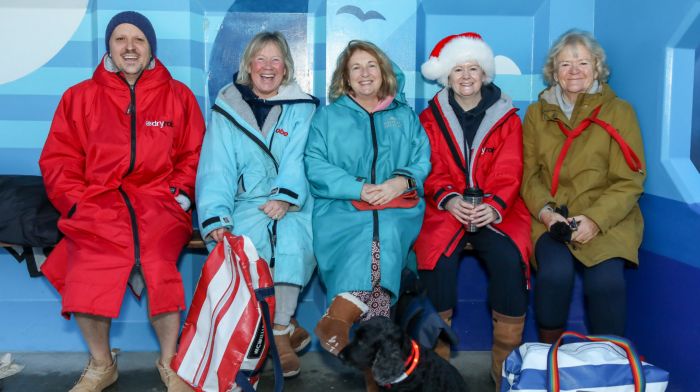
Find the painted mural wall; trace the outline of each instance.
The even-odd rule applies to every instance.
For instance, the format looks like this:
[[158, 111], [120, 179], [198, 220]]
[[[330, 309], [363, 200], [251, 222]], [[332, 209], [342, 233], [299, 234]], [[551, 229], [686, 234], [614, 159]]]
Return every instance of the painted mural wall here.
[[[402, 69], [407, 76], [406, 96], [417, 112], [423, 110], [438, 87], [421, 79], [419, 69], [435, 43], [446, 35], [470, 31], [480, 32], [498, 57], [496, 83], [512, 98], [521, 115], [544, 87], [540, 73], [549, 44], [564, 31], [574, 27], [592, 31], [606, 50], [612, 71], [611, 86], [636, 109], [642, 129], [649, 174], [641, 204], [646, 221], [640, 269], [628, 271], [629, 322], [628, 333], [648, 360], [672, 372], [672, 390], [688, 390], [697, 365], [681, 362], [678, 353], [700, 351], [700, 316], [697, 311], [700, 300], [700, 247], [696, 235], [700, 230], [700, 59], [700, 0], [672, 0], [673, 6], [661, 7], [656, 1], [550, 0], [480, 0], [459, 2], [443, 0], [292, 0], [283, 1], [235, 0], [125, 0], [7, 0], [0, 3], [0, 37], [6, 37], [0, 69], [0, 174], [39, 174], [37, 161], [58, 101], [68, 87], [90, 77], [104, 52], [104, 28], [115, 12], [134, 8], [151, 19], [158, 37], [159, 56], [174, 76], [192, 88], [206, 117], [217, 90], [232, 80], [243, 48], [251, 36], [263, 29], [283, 31], [290, 43], [296, 66], [295, 76], [303, 88], [325, 101], [327, 88], [338, 54], [350, 38], [375, 41]], [[85, 351], [74, 322], [61, 319], [59, 296], [43, 278], [29, 278], [26, 267], [0, 249], [0, 351]], [[459, 306], [455, 322], [462, 350], [488, 350], [491, 343], [490, 319], [485, 302], [486, 276], [474, 258], [467, 257], [460, 270]], [[126, 294], [123, 311], [112, 330], [114, 345], [125, 350], [156, 350], [156, 340], [148, 324], [144, 305]], [[302, 324], [311, 329], [325, 307], [323, 289], [316, 278], [305, 292], [298, 314]], [[180, 264], [189, 300], [204, 258], [202, 253], [184, 252]], [[585, 332], [582, 310], [583, 298], [578, 293], [570, 315], [569, 328]], [[529, 320], [525, 339], [535, 340], [534, 327]]]

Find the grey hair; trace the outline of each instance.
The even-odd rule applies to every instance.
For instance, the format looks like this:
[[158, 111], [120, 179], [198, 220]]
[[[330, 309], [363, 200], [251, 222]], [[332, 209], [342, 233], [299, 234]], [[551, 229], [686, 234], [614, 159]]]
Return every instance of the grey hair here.
[[583, 45], [592, 54], [597, 74], [597, 80], [602, 83], [607, 82], [610, 72], [609, 68], [606, 62], [606, 55], [600, 43], [594, 38], [590, 32], [574, 29], [566, 32], [555, 41], [551, 47], [547, 56], [543, 70], [543, 78], [546, 84], [550, 87], [557, 83], [554, 77], [557, 71], [557, 67], [556, 58], [565, 48], [577, 45]]
[[282, 54], [286, 72], [281, 85], [286, 85], [294, 80], [294, 64], [288, 44], [283, 34], [278, 31], [270, 32], [266, 30], [255, 35], [248, 44], [245, 49], [243, 55], [240, 60], [238, 74], [236, 83], [251, 87], [250, 70], [250, 64], [256, 54], [264, 48], [268, 43], [272, 43], [276, 44]]

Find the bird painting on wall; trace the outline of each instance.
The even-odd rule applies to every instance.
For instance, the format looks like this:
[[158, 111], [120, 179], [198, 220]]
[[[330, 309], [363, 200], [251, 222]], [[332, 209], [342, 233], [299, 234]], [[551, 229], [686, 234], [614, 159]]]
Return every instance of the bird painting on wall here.
[[352, 15], [356, 17], [363, 22], [373, 19], [386, 20], [386, 19], [382, 14], [375, 10], [371, 10], [364, 12], [360, 7], [352, 5], [346, 5], [337, 10], [336, 15], [344, 14], [348, 14]]

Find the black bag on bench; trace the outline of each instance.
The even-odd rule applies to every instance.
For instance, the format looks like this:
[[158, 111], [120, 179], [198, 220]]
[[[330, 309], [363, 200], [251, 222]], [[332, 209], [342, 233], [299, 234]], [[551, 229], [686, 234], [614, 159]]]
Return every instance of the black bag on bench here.
[[36, 247], [46, 247], [55, 246], [61, 235], [56, 225], [60, 215], [50, 202], [47, 196], [42, 177], [38, 176], [14, 175], [0, 175], [0, 242]]

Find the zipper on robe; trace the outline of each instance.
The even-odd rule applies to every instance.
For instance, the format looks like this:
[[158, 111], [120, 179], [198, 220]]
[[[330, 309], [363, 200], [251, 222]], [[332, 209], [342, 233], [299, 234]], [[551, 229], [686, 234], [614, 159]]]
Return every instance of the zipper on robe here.
[[[141, 267], [140, 246], [140, 242], [137, 219], [135, 210], [127, 193], [120, 184], [118, 190], [125, 202], [131, 222], [132, 236], [134, 244], [134, 265], [130, 274], [128, 281], [135, 295], [140, 298], [143, 287], [136, 287], [139, 285], [145, 286], [143, 272]], [[137, 139], [136, 96], [135, 87], [141, 75], [137, 79], [132, 86], [121, 74], [117, 75], [127, 84], [130, 94], [130, 102], [125, 114], [130, 115], [130, 159], [129, 167], [124, 177], [132, 173], [135, 167]]]

